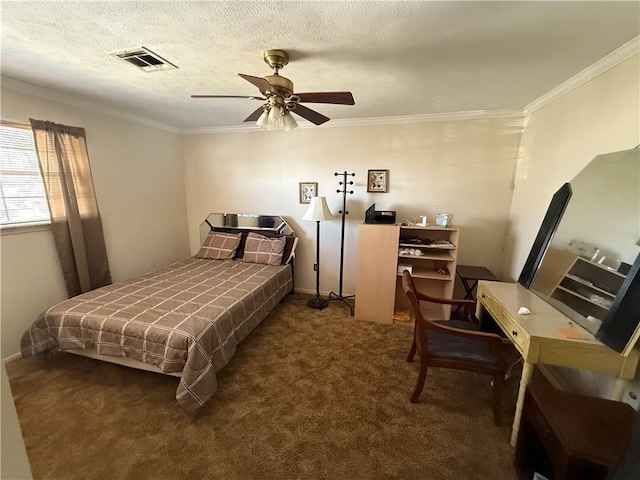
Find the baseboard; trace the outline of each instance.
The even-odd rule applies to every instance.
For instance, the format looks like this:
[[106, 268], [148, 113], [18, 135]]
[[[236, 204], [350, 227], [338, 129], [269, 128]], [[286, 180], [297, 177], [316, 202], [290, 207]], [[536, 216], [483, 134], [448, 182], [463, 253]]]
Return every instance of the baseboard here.
[[[316, 291], [314, 290], [305, 289], [295, 288], [293, 293], [310, 294], [315, 295]], [[321, 297], [328, 297], [330, 293], [331, 292], [320, 292]], [[353, 294], [343, 293], [344, 296], [348, 296], [351, 297], [355, 295]]]
[[2, 363], [9, 363], [20, 358], [22, 356], [20, 352], [14, 354], [2, 359]]
[[308, 294], [314, 294], [316, 293], [315, 290], [314, 290], [295, 288], [294, 291], [295, 293]]

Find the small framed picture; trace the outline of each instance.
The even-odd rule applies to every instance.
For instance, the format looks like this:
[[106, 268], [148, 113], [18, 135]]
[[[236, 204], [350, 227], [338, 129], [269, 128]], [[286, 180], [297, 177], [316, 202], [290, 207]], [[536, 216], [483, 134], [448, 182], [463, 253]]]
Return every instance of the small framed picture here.
[[304, 204], [309, 204], [312, 197], [317, 196], [317, 183], [313, 182], [299, 182], [299, 203]]
[[387, 193], [389, 186], [389, 170], [368, 170], [367, 179], [367, 192], [380, 192]]

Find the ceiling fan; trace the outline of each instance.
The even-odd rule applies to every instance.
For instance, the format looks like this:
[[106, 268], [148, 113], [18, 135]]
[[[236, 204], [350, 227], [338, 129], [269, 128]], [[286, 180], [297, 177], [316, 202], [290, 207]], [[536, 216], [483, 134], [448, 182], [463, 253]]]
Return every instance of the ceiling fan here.
[[258, 126], [267, 129], [283, 128], [288, 131], [296, 128], [297, 124], [290, 113], [295, 113], [315, 124], [320, 125], [331, 119], [301, 104], [302, 103], [317, 103], [351, 105], [356, 105], [351, 92], [328, 92], [294, 93], [293, 82], [279, 74], [279, 70], [288, 64], [289, 60], [288, 54], [281, 50], [268, 50], [263, 53], [265, 62], [274, 70], [274, 74], [263, 77], [259, 77], [242, 74], [237, 74], [260, 89], [262, 96], [218, 95], [191, 95], [192, 98], [243, 98], [262, 101], [264, 104], [247, 117], [244, 122], [256, 122]]

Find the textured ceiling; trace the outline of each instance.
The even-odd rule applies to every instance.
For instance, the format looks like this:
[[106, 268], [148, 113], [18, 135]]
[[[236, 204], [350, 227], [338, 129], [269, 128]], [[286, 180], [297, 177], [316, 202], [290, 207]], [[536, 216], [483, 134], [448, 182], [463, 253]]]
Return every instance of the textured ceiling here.
[[[297, 92], [350, 90], [354, 95], [356, 106], [306, 105], [334, 119], [349, 119], [502, 109], [520, 109], [640, 34], [640, 2], [536, 2], [328, 1], [108, 2], [39, 2], [2, 0], [2, 74], [87, 101], [184, 129], [237, 125], [260, 104], [245, 99], [190, 99], [189, 94], [257, 95], [258, 90], [236, 73], [260, 76], [272, 74], [261, 53], [267, 49], [285, 49], [292, 60], [280, 73], [293, 81]], [[109, 52], [144, 46], [177, 65], [179, 69], [147, 73], [110, 56]]]

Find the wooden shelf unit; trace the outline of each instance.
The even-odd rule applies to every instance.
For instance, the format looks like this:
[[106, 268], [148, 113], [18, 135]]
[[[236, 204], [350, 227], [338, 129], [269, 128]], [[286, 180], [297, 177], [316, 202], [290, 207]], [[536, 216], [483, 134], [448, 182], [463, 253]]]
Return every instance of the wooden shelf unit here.
[[[457, 261], [457, 249], [459, 237], [459, 229], [454, 227], [443, 228], [435, 225], [426, 227], [376, 224], [364, 224], [359, 227], [355, 311], [355, 318], [383, 323], [393, 323], [394, 312], [398, 311], [409, 312], [409, 306], [401, 287], [401, 274], [398, 268], [399, 264], [410, 266], [418, 290], [437, 297], [452, 298], [454, 286]], [[434, 267], [434, 261], [439, 261], [448, 270], [449, 274], [438, 274]], [[400, 254], [400, 249], [415, 249], [421, 251], [423, 255]], [[425, 238], [432, 241], [448, 241], [451, 245], [431, 245], [424, 242]], [[447, 319], [450, 315], [450, 308], [446, 308], [441, 317]], [[409, 322], [398, 322], [404, 324]]]
[[590, 316], [599, 320], [603, 320], [626, 277], [620, 273], [566, 251], [550, 248], [545, 257], [545, 262], [549, 261], [554, 267], [553, 274], [548, 274], [539, 284], [537, 278], [533, 288], [563, 303], [585, 318]]

